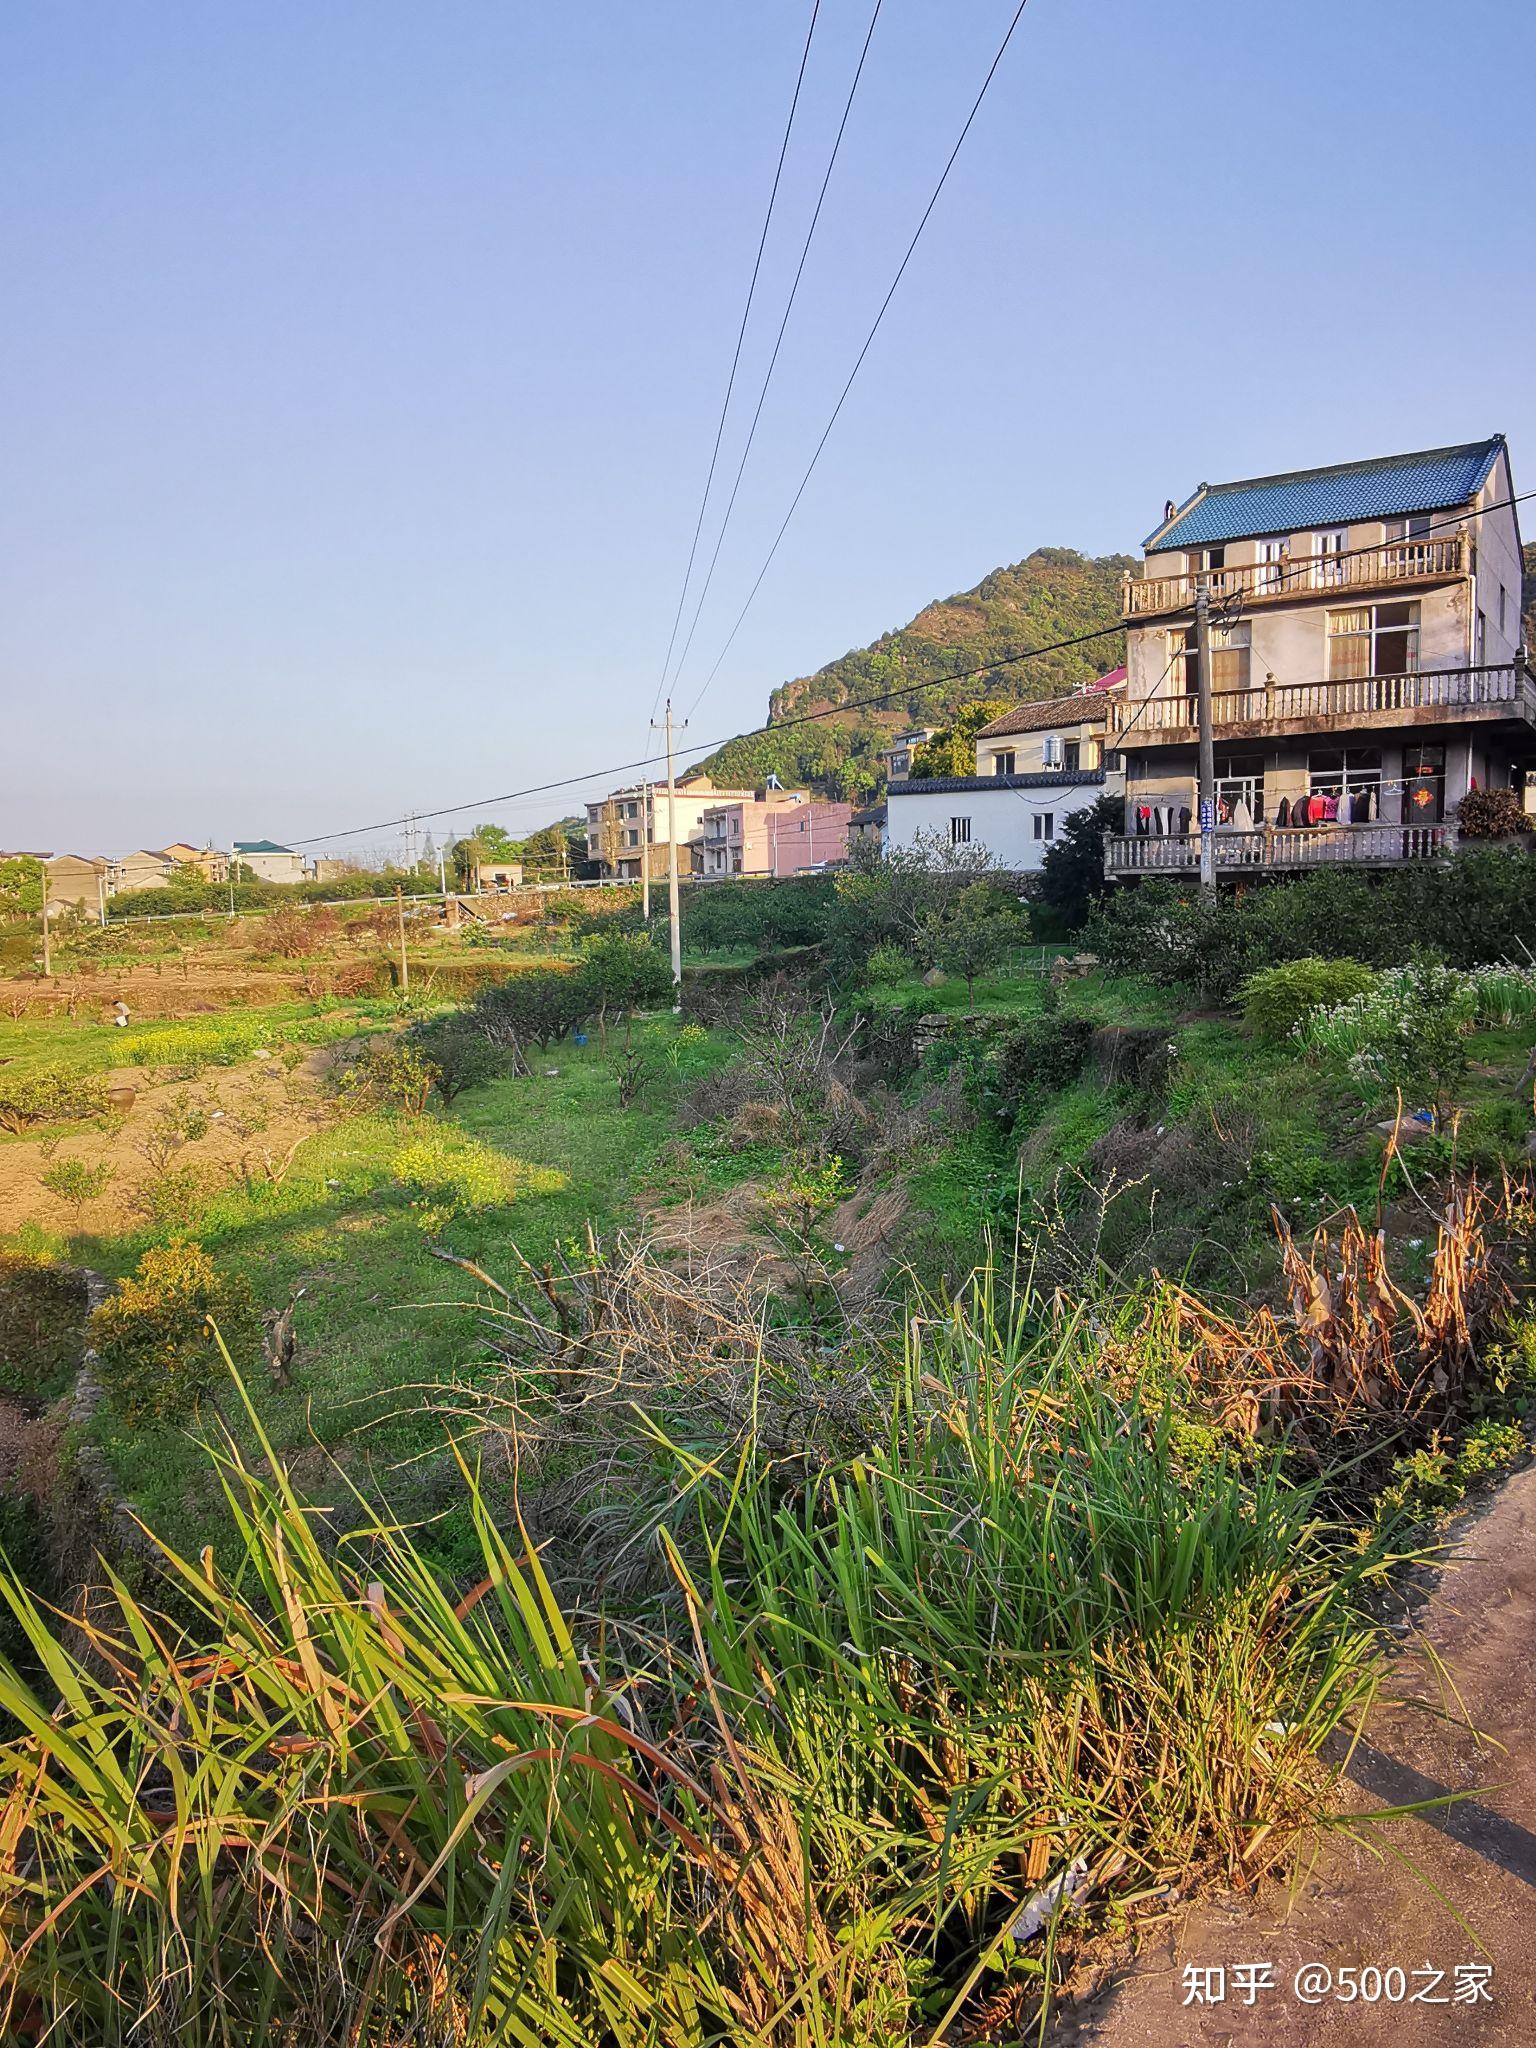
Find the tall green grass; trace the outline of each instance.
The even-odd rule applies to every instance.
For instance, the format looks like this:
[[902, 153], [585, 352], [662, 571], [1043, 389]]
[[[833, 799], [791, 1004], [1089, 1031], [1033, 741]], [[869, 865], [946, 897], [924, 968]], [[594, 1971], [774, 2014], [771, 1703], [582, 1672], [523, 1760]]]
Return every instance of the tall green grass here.
[[9, 1576], [0, 1587], [47, 1682], [37, 1690], [0, 1666], [0, 1708], [18, 1730], [0, 1749], [0, 1957], [14, 2026], [62, 2043], [421, 2042], [847, 2048], [939, 2040], [984, 1995], [1041, 1982], [1040, 1947], [1011, 1937], [1019, 1906], [1068, 1869], [1091, 1900], [1124, 1900], [1203, 1866], [1252, 1869], [1327, 1802], [1321, 1742], [1369, 1701], [1376, 1659], [1362, 1598], [1373, 1563], [1320, 1519], [1317, 1495], [1176, 1413], [1166, 1359], [1108, 1380], [1099, 1325], [998, 1311], [983, 1287], [939, 1317], [917, 1316], [891, 1369], [889, 1407], [857, 1455], [818, 1449], [780, 1461], [756, 1444], [684, 1447], [638, 1416], [672, 1482], [663, 1589], [644, 1611], [564, 1613], [525, 1531], [498, 1528], [468, 1467], [462, 1474], [481, 1557], [474, 1585], [446, 1587], [405, 1531], [360, 1510], [355, 1528], [307, 1510], [258, 1429], [259, 1462], [215, 1451], [240, 1549], [234, 1569], [167, 1555], [174, 1620], [111, 1578], [82, 1648]]

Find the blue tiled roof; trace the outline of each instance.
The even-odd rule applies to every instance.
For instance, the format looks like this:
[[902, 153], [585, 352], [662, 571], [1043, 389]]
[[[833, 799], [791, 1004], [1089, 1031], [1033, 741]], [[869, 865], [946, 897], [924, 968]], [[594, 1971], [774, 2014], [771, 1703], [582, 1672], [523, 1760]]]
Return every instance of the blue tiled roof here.
[[1311, 527], [1441, 510], [1465, 504], [1485, 481], [1504, 446], [1503, 435], [1488, 440], [1443, 449], [1217, 485], [1204, 485], [1144, 542], [1146, 550], [1201, 546], [1239, 538], [1289, 533]]

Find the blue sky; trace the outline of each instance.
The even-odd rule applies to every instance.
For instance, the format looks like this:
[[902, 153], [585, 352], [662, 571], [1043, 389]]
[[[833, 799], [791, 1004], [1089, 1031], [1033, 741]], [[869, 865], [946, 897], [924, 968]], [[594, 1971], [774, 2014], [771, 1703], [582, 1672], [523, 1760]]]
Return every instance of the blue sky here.
[[[8, 710], [0, 772], [0, 844], [114, 850], [176, 838], [309, 837], [631, 759], [643, 745], [810, 1], [232, 0], [195, 8], [153, 0], [9, 0], [0, 31], [0, 669]], [[1536, 483], [1529, 143], [1516, 115], [1536, 58], [1536, 11], [1517, 0], [1298, 0], [1278, 14], [1202, 0], [1033, 0], [783, 547], [688, 736], [708, 742], [760, 720], [767, 692], [1040, 545], [1134, 549], [1163, 506], [1198, 482], [1508, 432], [1519, 487]], [[1012, 0], [887, 0], [698, 642], [677, 694], [690, 702], [723, 641], [1006, 24]], [[753, 395], [873, 0], [824, 0], [742, 381]], [[517, 830], [569, 805], [546, 797], [495, 812]]]

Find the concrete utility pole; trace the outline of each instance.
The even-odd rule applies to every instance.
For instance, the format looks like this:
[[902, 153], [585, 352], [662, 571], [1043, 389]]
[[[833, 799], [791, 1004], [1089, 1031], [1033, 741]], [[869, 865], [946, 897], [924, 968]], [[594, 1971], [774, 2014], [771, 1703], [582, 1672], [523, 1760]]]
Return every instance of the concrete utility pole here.
[[44, 860], [41, 865], [41, 906], [42, 960], [43, 978], [51, 979], [51, 940], [49, 926], [48, 886], [49, 882], [47, 864]]
[[403, 994], [409, 994], [409, 970], [406, 943], [406, 930], [403, 903], [403, 886], [397, 885], [396, 893], [401, 975], [401, 989]]
[[1198, 793], [1199, 875], [1201, 890], [1213, 893], [1216, 885], [1214, 847], [1215, 809], [1215, 785], [1208, 590], [1202, 581], [1195, 598], [1195, 623], [1198, 699]]
[[[96, 875], [96, 881], [98, 900], [98, 919], [100, 926], [105, 927], [108, 922], [106, 902], [105, 872], [98, 868]], [[45, 890], [46, 888], [46, 869], [45, 871]]]
[[642, 917], [647, 924], [650, 919], [650, 841], [652, 817], [651, 784], [646, 782], [642, 787], [641, 814], [641, 861]]
[[666, 701], [664, 722], [668, 801], [668, 880], [671, 964], [675, 1012], [680, 1012], [682, 975], [681, 958], [680, 908], [676, 819], [676, 789], [672, 703], [670, 696]]

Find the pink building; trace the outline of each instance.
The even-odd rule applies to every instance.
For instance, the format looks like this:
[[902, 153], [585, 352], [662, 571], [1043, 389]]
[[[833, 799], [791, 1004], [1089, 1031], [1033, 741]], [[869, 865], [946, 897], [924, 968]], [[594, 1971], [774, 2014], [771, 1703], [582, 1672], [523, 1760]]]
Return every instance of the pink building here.
[[788, 809], [776, 810], [767, 818], [769, 876], [789, 876], [831, 862], [840, 862], [847, 858], [853, 809], [850, 803], [812, 800]]

